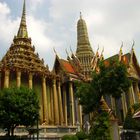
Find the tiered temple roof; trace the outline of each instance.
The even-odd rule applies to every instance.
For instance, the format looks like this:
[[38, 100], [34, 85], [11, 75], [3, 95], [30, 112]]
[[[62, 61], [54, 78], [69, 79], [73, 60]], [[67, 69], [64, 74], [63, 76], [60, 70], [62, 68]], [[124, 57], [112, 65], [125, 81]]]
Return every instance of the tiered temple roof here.
[[71, 77], [71, 79], [75, 79], [79, 80], [84, 79], [83, 73], [82, 75], [80, 71], [79, 72], [80, 67], [80, 63], [76, 57], [76, 55], [75, 57], [72, 53], [72, 57], [68, 57], [68, 60], [65, 60], [58, 57], [58, 55], [56, 55], [56, 57], [53, 70], [54, 74], [59, 75], [60, 78], [61, 76], [62, 81], [66, 81], [70, 79]]
[[48, 67], [44, 65], [44, 60], [39, 58], [39, 57], [38, 53], [35, 53], [35, 48], [31, 43], [31, 38], [28, 37], [28, 33], [26, 23], [26, 12], [25, 14], [26, 9], [25, 4], [25, 0], [24, 2], [22, 16], [19, 29], [17, 34], [18, 35], [14, 37], [13, 42], [10, 47], [6, 54], [3, 58], [1, 64], [2, 69], [8, 69], [15, 70], [19, 69], [23, 71], [32, 72], [40, 74], [50, 74]]

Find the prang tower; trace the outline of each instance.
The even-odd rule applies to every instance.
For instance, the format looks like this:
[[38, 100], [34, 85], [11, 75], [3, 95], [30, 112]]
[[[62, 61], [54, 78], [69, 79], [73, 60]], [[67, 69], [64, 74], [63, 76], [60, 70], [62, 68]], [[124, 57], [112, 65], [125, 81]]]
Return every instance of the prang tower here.
[[92, 71], [91, 66], [91, 61], [94, 55], [94, 53], [92, 49], [90, 44], [88, 35], [87, 28], [85, 20], [82, 19], [82, 16], [80, 12], [80, 19], [78, 20], [77, 27], [77, 46], [76, 55], [78, 58], [81, 64], [82, 70], [82, 72], [87, 78], [91, 76]]

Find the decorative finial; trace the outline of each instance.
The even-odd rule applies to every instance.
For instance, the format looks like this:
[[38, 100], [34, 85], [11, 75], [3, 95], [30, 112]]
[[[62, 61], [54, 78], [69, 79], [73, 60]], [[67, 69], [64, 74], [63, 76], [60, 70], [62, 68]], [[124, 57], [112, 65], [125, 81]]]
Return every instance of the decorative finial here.
[[82, 19], [82, 12], [80, 12], [80, 19]]
[[26, 10], [26, 5], [25, 0], [24, 0], [23, 9], [23, 13], [25, 16]]
[[67, 56], [69, 56], [67, 49], [65, 49]]
[[123, 40], [120, 48], [120, 53], [122, 54], [123, 42]]
[[56, 55], [57, 55], [55, 48], [53, 46], [53, 50]]
[[121, 48], [122, 50], [123, 45], [123, 41], [122, 40]]
[[133, 39], [132, 49], [134, 52], [134, 49], [135, 41]]
[[104, 51], [104, 45], [101, 53], [102, 55]]
[[22, 15], [20, 25], [18, 32], [17, 37], [23, 37], [21, 38], [28, 37], [28, 34], [26, 24], [26, 5], [25, 0], [24, 0], [23, 7]]
[[67, 56], [67, 60], [70, 60], [71, 59], [68, 53], [67, 49], [65, 49]]
[[70, 44], [70, 50], [73, 55], [73, 52]]
[[100, 60], [104, 60], [103, 51], [104, 53], [104, 45], [100, 56]]
[[97, 53], [99, 50], [99, 45], [98, 43]]

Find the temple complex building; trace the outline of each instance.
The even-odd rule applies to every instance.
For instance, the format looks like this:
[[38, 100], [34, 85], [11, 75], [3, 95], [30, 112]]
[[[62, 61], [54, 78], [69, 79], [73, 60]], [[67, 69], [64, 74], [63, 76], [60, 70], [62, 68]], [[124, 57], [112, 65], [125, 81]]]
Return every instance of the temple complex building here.
[[74, 89], [75, 89], [74, 84], [74, 80], [82, 80], [84, 76], [80, 72], [80, 63], [77, 57], [73, 54], [69, 60], [60, 59], [56, 54], [56, 58], [53, 70], [54, 71], [50, 72], [48, 66], [44, 64], [44, 60], [39, 58], [39, 54], [35, 52], [35, 47], [32, 45], [31, 40], [28, 36], [26, 21], [26, 11], [25, 0], [24, 1], [23, 10], [20, 24], [18, 32], [16, 36], [14, 36], [13, 42], [5, 55], [2, 59], [0, 65], [0, 89], [4, 88], [8, 88], [12, 86], [16, 86], [18, 87], [22, 86], [26, 86], [30, 88], [30, 89], [34, 89], [39, 98], [40, 106], [40, 125], [51, 126], [63, 126], [67, 127], [72, 126], [75, 128], [77, 121], [82, 125], [82, 111], [81, 107], [78, 103], [78, 99], [75, 98]]
[[110, 59], [111, 60], [116, 59], [120, 61], [126, 65], [128, 73], [128, 77], [129, 77], [131, 81], [131, 85], [129, 89], [128, 93], [122, 93], [122, 97], [120, 99], [116, 99], [116, 100], [112, 97], [107, 97], [109, 96], [104, 97], [109, 106], [112, 110], [113, 111], [115, 116], [117, 116], [120, 126], [123, 122], [126, 116], [127, 112], [129, 108], [130, 107], [135, 104], [140, 102], [140, 93], [139, 89], [140, 83], [140, 69], [138, 61], [133, 47], [134, 47], [134, 42], [133, 42], [131, 51], [129, 53], [123, 54], [122, 47], [123, 49], [123, 42], [122, 44], [119, 53], [112, 56], [106, 59], [103, 58], [103, 54], [101, 53], [100, 57], [97, 49], [97, 51], [96, 54], [93, 59], [92, 64], [92, 68], [94, 71], [97, 67], [98, 69], [98, 62], [101, 60], [103, 60], [105, 64], [108, 64]]
[[115, 103], [115, 99], [111, 97], [104, 97], [103, 101], [108, 111], [110, 108], [119, 119], [121, 123], [126, 115], [128, 108], [135, 103], [140, 102], [139, 88], [140, 78], [140, 69], [133, 47], [130, 53], [124, 54], [122, 52], [122, 47], [119, 53], [109, 58], [104, 60], [103, 54], [103, 50], [100, 56], [98, 52], [94, 53], [90, 44], [86, 23], [80, 13], [80, 18], [77, 24], [77, 43], [76, 54], [72, 53], [70, 56], [68, 55], [66, 60], [59, 57], [57, 53], [56, 53], [54, 65], [52, 71], [49, 70], [48, 66], [44, 64], [44, 60], [40, 58], [38, 53], [35, 53], [35, 46], [32, 45], [31, 39], [28, 35], [27, 27], [26, 22], [26, 5], [24, 0], [22, 15], [20, 24], [19, 29], [17, 34], [14, 38], [12, 43], [9, 49], [2, 59], [0, 63], [0, 89], [7, 88], [14, 86], [18, 87], [23, 86], [29, 87], [30, 89], [34, 89], [39, 98], [40, 108], [40, 126], [47, 127], [45, 128], [51, 127], [50, 128], [54, 127], [56, 128], [61, 127], [67, 129], [68, 127], [68, 132], [74, 129], [74, 133], [76, 130], [78, 125], [83, 126], [84, 122], [84, 115], [82, 111], [82, 107], [79, 103], [79, 99], [75, 95], [76, 91], [75, 81], [82, 81], [80, 82], [88, 81], [92, 79], [91, 74], [97, 67], [99, 61], [103, 59], [106, 63], [110, 59], [115, 57], [121, 61], [127, 66], [129, 75], [127, 76], [131, 79], [132, 83], [128, 94], [123, 93], [122, 98]]

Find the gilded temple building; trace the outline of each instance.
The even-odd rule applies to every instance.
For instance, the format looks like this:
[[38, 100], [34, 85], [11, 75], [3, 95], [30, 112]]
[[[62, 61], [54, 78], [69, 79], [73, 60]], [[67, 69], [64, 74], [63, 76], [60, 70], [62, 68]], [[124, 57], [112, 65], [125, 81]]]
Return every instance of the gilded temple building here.
[[[132, 48], [130, 52], [125, 54], [123, 54], [122, 48], [121, 46], [119, 53], [117, 55], [111, 56], [113, 57], [108, 59], [112, 59], [114, 57], [118, 58], [119, 61], [121, 61], [127, 66], [128, 76], [129, 77], [131, 81], [131, 85], [129, 89], [128, 93], [122, 93], [122, 95], [121, 99], [117, 100], [116, 101], [116, 106], [114, 100], [111, 96], [110, 101], [110, 106], [116, 115], [119, 119], [120, 123], [123, 122], [129, 108], [130, 107], [136, 103], [139, 103], [140, 101], [140, 93], [139, 89], [140, 79], [140, 69], [138, 61], [136, 56], [135, 53], [133, 46], [134, 46], [134, 41], [132, 47]], [[119, 109], [116, 109], [117, 108]]]
[[[15, 86], [19, 87], [23, 85], [30, 88], [30, 89], [34, 89], [39, 98], [40, 108], [40, 126], [45, 127], [56, 128], [60, 127], [65, 128], [69, 131], [74, 129], [76, 130], [78, 125], [81, 126], [85, 123], [83, 118], [82, 107], [79, 103], [79, 99], [75, 97], [75, 92], [76, 88], [75, 85], [75, 81], [80, 81], [82, 82], [86, 80], [88, 81], [91, 80], [91, 76], [92, 72], [98, 66], [98, 61], [103, 60], [106, 62], [114, 57], [118, 58], [121, 61], [126, 64], [129, 73], [128, 77], [133, 81], [128, 94], [123, 93], [122, 98], [117, 102], [117, 106], [115, 106], [115, 100], [111, 97], [108, 98], [104, 97], [108, 105], [104, 102], [104, 103], [108, 111], [111, 108], [115, 115], [122, 120], [125, 118], [129, 106], [140, 101], [139, 97], [140, 69], [133, 47], [130, 53], [123, 54], [121, 48], [119, 53], [109, 58], [104, 60], [103, 51], [100, 56], [97, 50], [96, 54], [94, 54], [89, 40], [87, 28], [85, 21], [81, 15], [78, 21], [77, 26], [77, 45], [76, 54], [72, 53], [70, 56], [68, 55], [66, 60], [59, 57], [57, 53], [56, 54], [54, 65], [52, 71], [49, 70], [48, 66], [44, 64], [44, 60], [40, 58], [38, 53], [35, 52], [35, 46], [32, 45], [31, 39], [28, 35], [27, 27], [26, 22], [26, 5], [24, 0], [22, 15], [18, 32], [16, 36], [14, 36], [13, 42], [3, 58], [0, 63], [0, 89]], [[119, 112], [115, 111], [118, 105]]]
[[98, 70], [98, 62], [101, 60], [103, 60], [105, 64], [108, 64], [109, 62], [109, 60], [117, 59], [125, 64], [127, 68], [128, 73], [128, 77], [129, 77], [131, 81], [131, 85], [129, 89], [128, 93], [122, 93], [122, 97], [120, 99], [116, 100], [112, 97], [107, 97], [109, 96], [104, 97], [106, 101], [107, 102], [109, 107], [114, 113], [114, 114], [118, 119], [120, 125], [122, 125], [123, 122], [126, 116], [127, 112], [129, 108], [130, 107], [136, 103], [139, 103], [140, 101], [140, 90], [139, 92], [140, 84], [140, 69], [139, 65], [134, 49], [134, 42], [133, 42], [131, 51], [129, 53], [123, 54], [122, 47], [123, 49], [123, 42], [122, 44], [120, 48], [120, 49], [119, 53], [110, 57], [106, 59], [104, 59], [102, 52], [100, 56], [97, 49], [97, 51], [92, 61], [92, 69], [94, 70]]
[[25, 0], [24, 1], [23, 10], [20, 24], [19, 29], [17, 34], [14, 38], [12, 43], [9, 49], [1, 61], [0, 69], [1, 75], [0, 73], [1, 79], [0, 88], [8, 88], [15, 85], [18, 87], [22, 86], [26, 86], [30, 88], [30, 89], [34, 89], [37, 94], [39, 98], [40, 106], [40, 125], [47, 126], [63, 126], [67, 127], [71, 126], [71, 127], [75, 128], [77, 122], [82, 126], [82, 108], [78, 103], [78, 99], [75, 98], [74, 89], [75, 91], [74, 82], [76, 80], [82, 80], [84, 76], [80, 72], [81, 68], [80, 67], [80, 63], [78, 59], [74, 54], [67, 60], [60, 59], [56, 54], [56, 58], [54, 66], [52, 73], [50, 72], [48, 66], [44, 64], [44, 60], [40, 58], [38, 53], [35, 53], [35, 46], [32, 45], [31, 39], [28, 35], [27, 27], [26, 22], [26, 11]]

